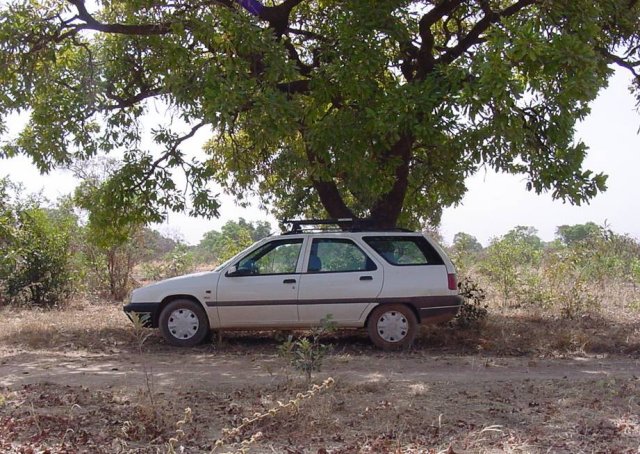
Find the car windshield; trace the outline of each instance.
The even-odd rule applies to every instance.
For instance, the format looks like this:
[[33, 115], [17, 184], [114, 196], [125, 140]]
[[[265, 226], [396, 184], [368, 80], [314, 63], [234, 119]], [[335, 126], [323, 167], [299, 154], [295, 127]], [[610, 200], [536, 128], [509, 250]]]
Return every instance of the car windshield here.
[[232, 262], [239, 257], [244, 254], [249, 250], [253, 248], [258, 243], [254, 243], [237, 254], [232, 257], [228, 259], [224, 262], [216, 267], [213, 271], [218, 272], [225, 268], [228, 264]]

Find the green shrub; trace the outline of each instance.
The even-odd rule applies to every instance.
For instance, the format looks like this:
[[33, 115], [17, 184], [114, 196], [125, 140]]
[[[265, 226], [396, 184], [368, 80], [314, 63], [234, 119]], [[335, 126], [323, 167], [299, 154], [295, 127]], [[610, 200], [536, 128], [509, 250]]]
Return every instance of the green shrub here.
[[146, 280], [156, 281], [189, 273], [194, 270], [196, 260], [193, 250], [186, 245], [182, 244], [178, 244], [172, 251], [166, 254], [162, 261], [146, 262], [141, 265], [142, 276]]
[[15, 210], [15, 222], [11, 236], [4, 246], [6, 254], [2, 266], [2, 281], [8, 304], [29, 305], [44, 307], [51, 307], [64, 305], [74, 289], [75, 272], [72, 266], [72, 259], [70, 247], [71, 238], [75, 223], [71, 217], [36, 207]]
[[487, 248], [479, 268], [480, 272], [486, 276], [501, 295], [503, 306], [518, 306], [520, 302], [517, 297], [519, 287], [523, 282], [527, 282], [540, 264], [543, 248], [541, 241], [537, 236], [534, 228], [519, 226], [510, 231], [502, 237], [493, 239]]
[[587, 312], [599, 309], [600, 305], [598, 294], [594, 290], [594, 286], [588, 273], [580, 264], [582, 259], [579, 251], [572, 248], [562, 248], [550, 251], [546, 254], [542, 263], [535, 273], [530, 275], [526, 281], [519, 282], [516, 288], [516, 297], [520, 305], [529, 308], [536, 308], [556, 312], [563, 317], [573, 319]]

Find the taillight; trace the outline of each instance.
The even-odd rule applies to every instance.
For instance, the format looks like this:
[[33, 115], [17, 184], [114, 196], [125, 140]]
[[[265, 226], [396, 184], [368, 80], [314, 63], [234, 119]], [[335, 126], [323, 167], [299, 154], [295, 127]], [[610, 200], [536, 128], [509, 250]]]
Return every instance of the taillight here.
[[449, 274], [448, 275], [448, 289], [451, 290], [457, 290], [457, 281], [456, 274], [451, 273]]

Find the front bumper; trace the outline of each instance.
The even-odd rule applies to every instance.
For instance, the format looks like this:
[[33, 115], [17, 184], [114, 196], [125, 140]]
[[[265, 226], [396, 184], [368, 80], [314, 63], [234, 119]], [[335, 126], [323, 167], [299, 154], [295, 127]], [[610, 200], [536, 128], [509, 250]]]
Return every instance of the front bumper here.
[[[123, 307], [123, 309], [128, 318], [134, 323], [140, 321], [143, 327], [152, 328], [158, 328], [158, 310], [161, 303], [129, 303]], [[131, 314], [137, 314], [134, 316]], [[132, 318], [136, 316], [136, 319]]]

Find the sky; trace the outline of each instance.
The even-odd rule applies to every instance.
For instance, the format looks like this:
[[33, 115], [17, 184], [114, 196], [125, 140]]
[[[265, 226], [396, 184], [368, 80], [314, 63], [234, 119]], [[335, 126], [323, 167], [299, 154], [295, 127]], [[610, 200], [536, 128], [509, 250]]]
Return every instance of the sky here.
[[490, 238], [504, 234], [516, 225], [534, 226], [543, 240], [548, 241], [553, 240], [556, 227], [560, 225], [583, 223], [591, 221], [601, 225], [607, 223], [615, 232], [628, 234], [640, 238], [640, 159], [640, 114], [636, 109], [634, 96], [629, 91], [631, 77], [625, 72], [617, 71], [610, 81], [609, 87], [601, 93], [591, 106], [591, 113], [576, 129], [576, 138], [583, 140], [590, 149], [583, 167], [596, 172], [603, 172], [609, 176], [606, 191], [598, 195], [587, 205], [573, 206], [558, 200], [553, 201], [550, 194], [537, 195], [525, 190], [525, 182], [521, 176], [480, 172], [467, 180], [468, 192], [459, 206], [445, 209], [440, 230], [449, 243], [457, 232], [463, 231], [473, 235], [486, 246]]
[[[610, 81], [609, 87], [601, 93], [592, 105], [592, 112], [577, 128], [575, 137], [584, 141], [590, 149], [584, 167], [593, 171], [608, 174], [607, 191], [596, 196], [588, 205], [576, 206], [553, 200], [549, 194], [539, 195], [526, 191], [523, 176], [499, 174], [491, 171], [481, 171], [467, 180], [468, 192], [459, 205], [444, 209], [440, 230], [446, 243], [450, 244], [457, 231], [474, 235], [485, 247], [492, 238], [502, 235], [517, 225], [533, 226], [544, 241], [552, 241], [558, 225], [583, 223], [591, 221], [602, 225], [606, 222], [615, 232], [628, 234], [640, 240], [640, 134], [640, 113], [636, 110], [635, 99], [629, 91], [630, 75], [618, 70]], [[181, 239], [191, 244], [197, 244], [204, 233], [213, 229], [219, 230], [225, 222], [243, 217], [248, 221], [267, 220], [277, 229], [276, 219], [256, 207], [248, 208], [237, 207], [231, 197], [221, 194], [220, 218], [211, 220], [190, 217], [177, 213], [169, 213], [167, 221], [153, 227], [172, 238]], [[8, 175], [14, 182], [22, 182], [28, 192], [42, 191], [51, 201], [71, 192], [77, 183], [69, 171], [56, 170], [44, 176], [39, 173], [26, 157], [19, 157], [0, 161], [0, 177]], [[11, 125], [14, 134], [22, 120], [14, 116]], [[205, 137], [196, 138], [187, 146], [196, 147], [204, 141]]]

